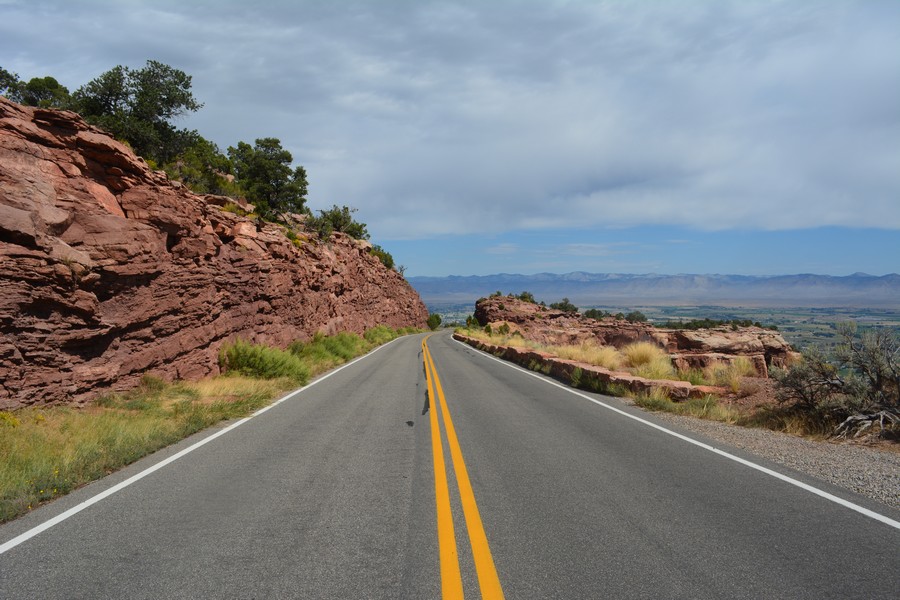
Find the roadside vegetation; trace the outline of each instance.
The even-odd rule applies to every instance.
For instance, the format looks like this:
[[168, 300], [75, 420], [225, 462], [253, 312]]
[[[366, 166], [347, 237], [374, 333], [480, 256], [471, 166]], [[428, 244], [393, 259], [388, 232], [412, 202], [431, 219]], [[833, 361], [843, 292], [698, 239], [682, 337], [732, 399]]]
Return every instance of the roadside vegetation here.
[[[843, 342], [830, 354], [814, 348], [805, 351], [798, 363], [787, 369], [773, 369], [775, 394], [770, 403], [746, 406], [710, 395], [681, 402], [672, 401], [662, 386], [647, 394], [633, 394], [623, 387], [607, 384], [580, 368], [575, 369], [569, 383], [575, 387], [609, 395], [630, 397], [635, 404], [649, 410], [662, 411], [751, 427], [759, 427], [817, 438], [873, 436], [882, 439], [900, 439], [900, 338], [889, 329], [872, 329], [859, 333], [852, 323], [837, 326]], [[757, 374], [751, 361], [743, 356], [727, 362], [715, 362], [704, 369], [676, 370], [667, 354], [658, 346], [646, 342], [632, 343], [619, 349], [587, 341], [577, 345], [544, 345], [524, 339], [519, 333], [481, 328], [472, 320], [467, 328], [458, 330], [463, 334], [495, 345], [529, 349], [613, 371], [625, 372], [651, 380], [684, 380], [696, 385], [710, 385], [726, 389], [736, 399], [755, 392]], [[550, 372], [544, 365], [535, 362], [530, 368]]]
[[803, 352], [801, 361], [791, 369], [777, 372], [779, 408], [770, 414], [771, 419], [810, 423], [842, 437], [856, 437], [868, 433], [875, 433], [882, 437], [898, 438], [900, 433], [900, 336], [888, 329], [873, 329], [859, 333], [854, 323], [843, 323], [838, 326], [840, 342], [830, 353], [813, 347]]
[[196, 382], [168, 382], [146, 374], [137, 388], [127, 392], [106, 394], [87, 407], [40, 407], [0, 413], [0, 498], [0, 523], [15, 518], [37, 506], [112, 472], [142, 457], [221, 421], [245, 417], [289, 391], [307, 383], [310, 379], [400, 336], [418, 332], [410, 328], [397, 330], [381, 326], [369, 330], [362, 336], [351, 333], [341, 333], [334, 336], [317, 335], [309, 342], [295, 342], [286, 350], [238, 341], [222, 348], [219, 359], [225, 374]]
[[442, 322], [442, 318], [439, 314], [435, 313], [431, 313], [427, 320], [427, 324], [430, 330], [435, 331], [441, 326]]
[[612, 371], [625, 373], [651, 380], [673, 380], [687, 381], [695, 385], [705, 385], [725, 387], [737, 394], [743, 393], [745, 378], [757, 375], [750, 361], [744, 357], [737, 357], [730, 362], [715, 362], [705, 369], [677, 370], [666, 351], [651, 342], [635, 342], [619, 348], [601, 345], [590, 339], [579, 344], [567, 345], [547, 345], [528, 340], [517, 332], [510, 333], [509, 325], [503, 324], [493, 331], [489, 325], [481, 329], [473, 319], [466, 328], [458, 328], [458, 332], [494, 345], [530, 349], [565, 359], [600, 367]]

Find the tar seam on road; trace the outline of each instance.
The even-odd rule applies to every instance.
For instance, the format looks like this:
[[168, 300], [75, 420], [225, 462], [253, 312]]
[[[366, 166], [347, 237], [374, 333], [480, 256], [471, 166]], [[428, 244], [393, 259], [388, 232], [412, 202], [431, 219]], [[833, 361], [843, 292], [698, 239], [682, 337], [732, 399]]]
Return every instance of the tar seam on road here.
[[[443, 419], [464, 514], [482, 599], [502, 600], [504, 596], [469, 477], [460, 446], [434, 361], [428, 348], [426, 339], [422, 341], [426, 375], [431, 374], [428, 378], [429, 394], [436, 390], [431, 415], [433, 448], [435, 448], [435, 471], [436, 489], [438, 484], [437, 455], [439, 446], [443, 467], [443, 450], [438, 427], [437, 408], [439, 404]], [[438, 504], [437, 509], [440, 535], [440, 513], [444, 510], [449, 511], [449, 496], [444, 509]], [[458, 593], [444, 594], [443, 598], [462, 598], [462, 589]], [[446, 488], [446, 472], [442, 471], [443, 484]], [[457, 578], [459, 571], [457, 556], [455, 570]], [[444, 565], [442, 560], [441, 568], [443, 575]], [[442, 589], [444, 584], [442, 576]]]
[[250, 415], [207, 437], [102, 492], [86, 500], [41, 524], [0, 545], [0, 555], [64, 521], [94, 504], [116, 493], [195, 450], [242, 425], [253, 418], [292, 398], [298, 394], [314, 386], [342, 370], [370, 356], [379, 350], [393, 343], [395, 339], [348, 363], [333, 370], [305, 386], [291, 392], [273, 403], [258, 410]]
[[[483, 356], [520, 372], [538, 379], [621, 415], [738, 463], [778, 479], [859, 513], [896, 529], [900, 529], [900, 522], [849, 501], [843, 499], [820, 489], [750, 461], [724, 451], [634, 415], [574, 390], [566, 386], [484, 352], [476, 349]], [[454, 338], [455, 341], [466, 348], [472, 347]]]

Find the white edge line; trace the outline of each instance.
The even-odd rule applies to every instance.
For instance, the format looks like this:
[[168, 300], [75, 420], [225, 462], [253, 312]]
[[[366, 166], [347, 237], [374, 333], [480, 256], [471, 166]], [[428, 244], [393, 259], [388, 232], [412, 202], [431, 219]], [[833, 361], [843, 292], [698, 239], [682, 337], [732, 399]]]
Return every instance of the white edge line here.
[[325, 380], [340, 371], [353, 365], [405, 336], [401, 336], [374, 349], [368, 353], [349, 362], [329, 372], [303, 387], [299, 388], [268, 405], [188, 447], [92, 497], [0, 545], [0, 555], [64, 521], [78, 513], [127, 487], [208, 443], [242, 425], [246, 422]]
[[614, 412], [709, 451], [783, 481], [890, 526], [900, 531], [900, 522], [805, 483], [709, 445], [659, 425], [605, 403], [557, 382], [532, 372], [509, 361], [505, 361], [479, 349], [464, 343], [454, 337], [454, 341], [481, 354], [485, 357], [564, 390]]

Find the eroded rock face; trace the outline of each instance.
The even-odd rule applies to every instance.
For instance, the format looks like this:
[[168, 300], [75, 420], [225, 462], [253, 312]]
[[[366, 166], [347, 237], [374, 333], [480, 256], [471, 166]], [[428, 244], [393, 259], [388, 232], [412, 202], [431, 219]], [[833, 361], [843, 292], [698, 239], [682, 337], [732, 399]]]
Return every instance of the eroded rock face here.
[[483, 325], [491, 324], [494, 332], [505, 323], [514, 331], [519, 331], [525, 338], [544, 344], [569, 345], [591, 340], [601, 344], [619, 348], [633, 342], [646, 341], [654, 343], [669, 352], [677, 369], [703, 368], [716, 361], [728, 362], [738, 356], [746, 356], [751, 360], [760, 376], [767, 377], [769, 367], [787, 365], [795, 355], [791, 347], [778, 332], [755, 327], [740, 328], [736, 330], [727, 327], [692, 331], [657, 328], [645, 323], [631, 323], [610, 318], [599, 320], [590, 319], [580, 315], [551, 309], [509, 297], [482, 298], [476, 305], [475, 318]]
[[396, 271], [386, 269], [368, 250], [368, 245], [337, 233], [325, 244], [313, 236], [293, 244], [279, 226], [256, 222], [222, 210], [225, 198], [195, 195], [148, 166], [124, 146], [70, 112], [23, 107], [0, 97], [0, 409], [47, 403], [83, 402], [104, 389], [128, 389], [147, 371], [166, 378], [196, 378], [218, 372], [217, 353], [223, 342], [236, 337], [283, 347], [295, 339], [309, 339], [315, 332], [362, 331], [377, 325], [426, 327], [427, 310], [416, 293]]

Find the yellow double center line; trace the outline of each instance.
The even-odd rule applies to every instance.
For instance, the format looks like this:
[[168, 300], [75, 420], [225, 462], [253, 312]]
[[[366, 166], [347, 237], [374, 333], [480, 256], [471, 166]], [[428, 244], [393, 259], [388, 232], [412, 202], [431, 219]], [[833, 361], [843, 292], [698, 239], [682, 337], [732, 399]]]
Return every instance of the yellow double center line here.
[[444, 600], [464, 598], [452, 515], [444, 454], [436, 407], [440, 407], [454, 469], [482, 598], [487, 599], [503, 599], [503, 594], [459, 444], [437, 371], [425, 338], [422, 344], [429, 398], [433, 405], [430, 411], [430, 417], [435, 479], [436, 504], [442, 595]]

